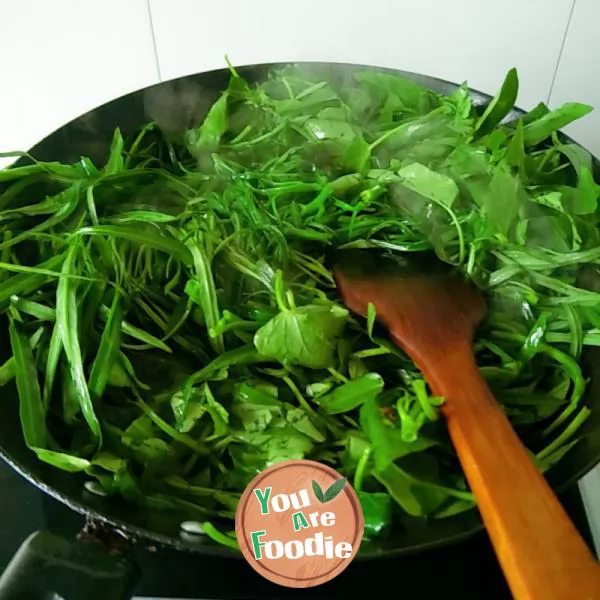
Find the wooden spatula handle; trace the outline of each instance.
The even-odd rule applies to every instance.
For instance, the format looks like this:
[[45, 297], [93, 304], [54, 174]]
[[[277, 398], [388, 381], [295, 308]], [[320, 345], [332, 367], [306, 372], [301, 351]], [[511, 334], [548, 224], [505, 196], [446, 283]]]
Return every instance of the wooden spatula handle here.
[[471, 489], [477, 499], [478, 507], [514, 597], [518, 600], [600, 600], [600, 566], [564, 510], [542, 474], [533, 462], [479, 372], [470, 345], [465, 343], [435, 360], [429, 360], [422, 367], [434, 393], [446, 397], [444, 410], [450, 434]]

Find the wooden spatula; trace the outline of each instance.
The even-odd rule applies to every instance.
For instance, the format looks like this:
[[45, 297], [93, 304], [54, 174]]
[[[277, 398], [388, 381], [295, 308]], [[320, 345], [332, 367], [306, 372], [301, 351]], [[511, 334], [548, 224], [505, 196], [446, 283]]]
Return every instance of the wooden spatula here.
[[451, 438], [499, 561], [516, 600], [600, 600], [600, 567], [539, 470], [533, 462], [479, 372], [472, 349], [472, 340], [476, 327], [485, 313], [485, 303], [479, 292], [457, 273], [429, 258], [406, 261], [390, 258], [371, 250], [342, 250], [333, 255], [333, 266], [335, 279], [345, 305], [353, 312], [366, 317], [369, 302], [375, 306], [377, 318], [388, 330], [393, 341], [408, 354], [423, 373], [434, 394], [445, 398], [443, 412]]

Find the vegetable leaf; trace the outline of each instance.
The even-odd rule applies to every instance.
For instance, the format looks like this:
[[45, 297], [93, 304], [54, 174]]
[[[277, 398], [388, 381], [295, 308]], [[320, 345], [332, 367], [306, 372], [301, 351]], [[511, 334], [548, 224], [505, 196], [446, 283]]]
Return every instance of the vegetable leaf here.
[[391, 497], [386, 493], [377, 492], [373, 493], [359, 491], [358, 496], [362, 509], [364, 521], [364, 534], [366, 539], [374, 539], [380, 537], [384, 537], [390, 531], [392, 524], [392, 504]]
[[513, 67], [507, 74], [499, 92], [491, 101], [482, 115], [477, 122], [476, 129], [479, 135], [483, 135], [494, 129], [507, 115], [512, 109], [517, 99], [519, 84], [517, 70]]
[[277, 360], [284, 364], [305, 366], [315, 369], [333, 367], [335, 363], [335, 343], [345, 327], [348, 311], [338, 306], [330, 306], [310, 305], [282, 311], [257, 331], [254, 337], [254, 343], [258, 351], [262, 356]]
[[73, 273], [79, 245], [73, 244], [69, 250], [63, 266], [63, 276], [58, 283], [57, 292], [57, 307], [56, 320], [73, 382], [82, 413], [99, 447], [102, 440], [102, 434], [99, 422], [96, 415], [85, 377], [82, 354], [78, 332], [78, 303], [76, 283], [68, 276]]
[[9, 329], [11, 345], [15, 363], [15, 370], [16, 382], [20, 400], [20, 414], [24, 437], [28, 446], [32, 448], [44, 448], [47, 440], [47, 432], [45, 420], [45, 412], [42, 402], [40, 389], [32, 351], [26, 337], [18, 331], [16, 323], [12, 320]]
[[199, 129], [188, 131], [187, 141], [192, 152], [197, 153], [201, 151], [211, 150], [217, 147], [220, 140], [223, 135], [227, 130], [227, 112], [228, 94], [224, 92], [212, 106]]
[[337, 414], [349, 411], [359, 406], [371, 398], [376, 398], [383, 388], [384, 384], [383, 380], [379, 374], [371, 372], [358, 378], [348, 382], [336, 388], [331, 392], [319, 398], [319, 404], [326, 414]]
[[458, 196], [458, 188], [455, 182], [451, 179], [445, 176], [430, 170], [424, 165], [418, 163], [414, 163], [399, 170], [398, 173], [404, 186], [433, 201], [445, 207], [451, 207]]
[[418, 437], [415, 441], [406, 442], [400, 428], [394, 427], [383, 415], [376, 398], [369, 398], [362, 406], [360, 410], [360, 419], [361, 425], [372, 444], [377, 471], [383, 471], [390, 463], [399, 458], [415, 452], [420, 452], [436, 444], [435, 440], [430, 440], [423, 436]]
[[564, 127], [570, 123], [586, 115], [592, 111], [592, 107], [588, 105], [579, 103], [566, 103], [554, 111], [547, 113], [535, 120], [527, 124], [524, 128], [524, 138], [526, 146], [533, 146], [541, 142], [554, 132]]

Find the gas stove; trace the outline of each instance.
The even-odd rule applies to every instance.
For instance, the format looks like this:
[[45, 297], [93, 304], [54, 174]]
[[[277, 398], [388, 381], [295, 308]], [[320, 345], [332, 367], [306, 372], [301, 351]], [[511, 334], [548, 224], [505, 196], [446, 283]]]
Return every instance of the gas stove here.
[[[507, 600], [511, 597], [486, 535], [482, 533], [464, 542], [422, 554], [376, 561], [355, 561], [339, 577], [324, 585], [306, 590], [298, 590], [279, 587], [261, 578], [244, 560], [216, 558], [166, 549], [140, 549], [137, 556], [143, 575], [136, 590], [137, 600], [181, 599], [226, 600], [283, 600], [302, 597], [313, 600], [364, 599], [381, 592], [386, 587], [405, 597], [418, 597], [423, 600], [438, 598], [450, 592], [466, 600]], [[44, 529], [62, 535], [75, 535], [84, 524], [84, 518], [39, 491], [0, 462], [0, 570], [4, 569], [23, 540], [33, 532]], [[600, 502], [589, 501], [593, 493], [589, 485], [583, 490], [588, 510], [577, 487], [560, 498], [590, 547], [594, 544], [592, 531], [600, 518]]]

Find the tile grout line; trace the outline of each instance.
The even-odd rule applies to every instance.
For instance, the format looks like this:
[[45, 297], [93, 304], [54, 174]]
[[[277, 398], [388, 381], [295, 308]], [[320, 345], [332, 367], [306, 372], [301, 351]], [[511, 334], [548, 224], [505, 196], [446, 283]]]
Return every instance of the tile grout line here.
[[154, 25], [151, 6], [151, 0], [147, 0], [146, 2], [151, 31], [153, 48], [155, 60], [159, 82], [163, 82], [161, 71], [159, 58], [157, 45]]
[[572, 19], [574, 12], [575, 6], [578, 0], [573, 0], [567, 21], [563, 37], [559, 51], [557, 59], [548, 94], [547, 101], [548, 106], [550, 105], [550, 101], [554, 88], [558, 73], [562, 56], [564, 50]]

